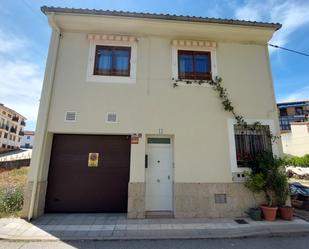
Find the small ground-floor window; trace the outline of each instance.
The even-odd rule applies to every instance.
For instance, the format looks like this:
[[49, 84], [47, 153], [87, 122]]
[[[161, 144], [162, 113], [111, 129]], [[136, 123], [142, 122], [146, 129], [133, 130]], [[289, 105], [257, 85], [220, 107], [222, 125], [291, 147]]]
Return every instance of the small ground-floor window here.
[[270, 129], [268, 125], [263, 125], [258, 127], [258, 129], [253, 129], [253, 125], [249, 125], [245, 126], [241, 125], [234, 125], [235, 143], [236, 147], [237, 167], [250, 167], [256, 156], [258, 154], [264, 151], [272, 151], [272, 147], [270, 133]]

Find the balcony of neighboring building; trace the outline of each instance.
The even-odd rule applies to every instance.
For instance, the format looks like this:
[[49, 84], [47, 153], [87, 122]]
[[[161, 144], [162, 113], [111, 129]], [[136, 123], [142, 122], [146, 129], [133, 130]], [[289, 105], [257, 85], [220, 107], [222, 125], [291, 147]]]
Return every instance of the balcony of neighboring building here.
[[9, 130], [9, 126], [5, 124], [0, 124], [0, 130], [4, 130], [8, 131]]
[[291, 123], [294, 122], [304, 122], [308, 121], [309, 109], [309, 101], [300, 101], [296, 102], [292, 102], [276, 104], [279, 110], [279, 119], [280, 127], [281, 131], [290, 131], [291, 129]]
[[12, 121], [17, 122], [19, 121], [19, 117], [17, 116], [13, 116], [12, 119]]

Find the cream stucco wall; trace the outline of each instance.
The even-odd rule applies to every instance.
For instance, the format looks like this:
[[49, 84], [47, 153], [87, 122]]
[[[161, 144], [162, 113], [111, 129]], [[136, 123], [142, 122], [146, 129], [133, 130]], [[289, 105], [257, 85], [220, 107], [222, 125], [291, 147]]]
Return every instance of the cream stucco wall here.
[[303, 123], [291, 123], [291, 132], [286, 133], [282, 133], [281, 135], [283, 150], [284, 153], [296, 156], [304, 156], [305, 154], [309, 154], [309, 125], [308, 121]]
[[[86, 33], [76, 33], [64, 32], [60, 44], [48, 126], [48, 131], [54, 133], [128, 134], [137, 133], [143, 133], [143, 139], [139, 145], [132, 145], [132, 160], [130, 181], [135, 182], [144, 182], [144, 168], [145, 134], [157, 134], [160, 128], [167, 134], [175, 135], [175, 182], [231, 182], [231, 175], [227, 121], [231, 116], [223, 110], [217, 95], [210, 87], [182, 86], [173, 89], [171, 77], [171, 37], [161, 37], [151, 36], [138, 38], [137, 80], [136, 84], [119, 84], [91, 82], [86, 82], [86, 73], [89, 49], [89, 42], [86, 38]], [[220, 42], [217, 48], [217, 57], [218, 73], [222, 78], [237, 111], [248, 118], [263, 119], [277, 119], [274, 103], [272, 85], [267, 62], [267, 52], [265, 46], [257, 45]], [[119, 116], [119, 124], [105, 124], [105, 114], [109, 111], [117, 112]], [[77, 111], [78, 115], [77, 123], [64, 122], [64, 113], [69, 110]]]

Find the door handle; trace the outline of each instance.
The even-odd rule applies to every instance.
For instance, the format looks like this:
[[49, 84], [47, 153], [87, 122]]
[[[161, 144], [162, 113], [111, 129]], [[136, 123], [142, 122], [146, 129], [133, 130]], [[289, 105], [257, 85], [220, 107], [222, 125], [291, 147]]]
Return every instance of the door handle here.
[[148, 155], [146, 153], [145, 158], [145, 168], [148, 168]]

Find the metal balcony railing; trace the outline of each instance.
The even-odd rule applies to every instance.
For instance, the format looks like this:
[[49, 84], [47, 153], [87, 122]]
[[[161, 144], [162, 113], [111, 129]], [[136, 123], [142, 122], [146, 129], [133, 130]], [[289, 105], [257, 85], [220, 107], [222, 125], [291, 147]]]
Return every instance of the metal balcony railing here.
[[13, 116], [12, 119], [12, 121], [18, 122], [19, 121], [19, 117], [15, 116]]
[[295, 115], [281, 116], [279, 117], [280, 129], [283, 130], [291, 130], [291, 126], [290, 123], [293, 122], [302, 122], [306, 121], [306, 116], [302, 114], [297, 114]]

